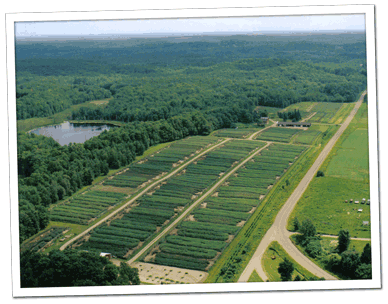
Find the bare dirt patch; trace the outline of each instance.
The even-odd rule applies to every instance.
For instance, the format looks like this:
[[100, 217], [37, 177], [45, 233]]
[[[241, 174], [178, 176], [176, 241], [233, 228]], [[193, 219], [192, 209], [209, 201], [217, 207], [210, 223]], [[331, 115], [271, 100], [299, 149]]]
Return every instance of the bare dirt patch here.
[[248, 213], [253, 214], [251, 213], [255, 213], [254, 212], [257, 208], [258, 207], [253, 207]]
[[228, 243], [229, 243], [234, 239], [234, 235], [229, 235], [227, 240], [225, 241]]
[[178, 234], [178, 230], [179, 229], [175, 228], [170, 232], [170, 235], [177, 235]]
[[280, 176], [276, 176], [276, 180], [279, 180], [280, 178]]
[[218, 194], [220, 193], [216, 192], [211, 195], [213, 197], [218, 197]]
[[191, 200], [193, 200], [197, 198], [199, 196], [195, 195], [192, 195]]
[[260, 195], [259, 200], [260, 200], [264, 199], [265, 195]]
[[272, 188], [273, 186], [274, 185], [269, 185], [267, 188], [268, 190]]
[[247, 222], [245, 221], [240, 221], [239, 224], [238, 222], [236, 226], [240, 227], [245, 226], [243, 225]]
[[187, 221], [196, 221], [196, 218], [195, 220], [194, 215], [190, 215], [184, 220]]
[[201, 208], [206, 208], [207, 204], [206, 202], [205, 202], [201, 204]]
[[136, 262], [130, 265], [132, 267], [136, 267], [139, 271], [139, 277], [141, 282], [155, 284], [157, 285], [162, 284], [182, 284], [180, 283], [192, 284], [199, 283], [205, 280], [208, 275], [208, 273], [201, 271], [187, 269], [147, 263], [145, 262]]
[[175, 208], [174, 209], [175, 212], [179, 212], [179, 213], [183, 211], [184, 210], [184, 206], [180, 206]]

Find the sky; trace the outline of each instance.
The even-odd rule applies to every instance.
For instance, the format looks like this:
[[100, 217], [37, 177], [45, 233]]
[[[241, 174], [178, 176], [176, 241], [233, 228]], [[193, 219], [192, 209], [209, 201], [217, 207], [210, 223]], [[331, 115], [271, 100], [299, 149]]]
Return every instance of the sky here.
[[281, 32], [288, 31], [309, 31], [348, 30], [356, 31], [365, 30], [364, 15], [326, 15], [322, 16], [293, 16], [226, 18], [169, 19], [155, 20], [115, 20], [93, 21], [62, 21], [40, 22], [17, 22], [15, 26], [16, 37], [56, 36], [67, 35], [131, 34], [160, 33], [190, 33], [223, 32], [246, 32], [277, 31]]

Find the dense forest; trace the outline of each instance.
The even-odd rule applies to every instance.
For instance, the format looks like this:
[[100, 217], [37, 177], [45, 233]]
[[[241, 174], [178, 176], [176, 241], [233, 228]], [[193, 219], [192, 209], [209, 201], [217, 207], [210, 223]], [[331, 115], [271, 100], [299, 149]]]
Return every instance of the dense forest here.
[[94, 253], [82, 251], [67, 250], [63, 251], [56, 250], [49, 253], [48, 255], [36, 252], [26, 251], [21, 254], [21, 287], [59, 287], [82, 286], [100, 286], [123, 285], [140, 285], [138, 269], [129, 267], [127, 263], [120, 263], [119, 267], [115, 265], [105, 258]]
[[109, 103], [82, 107], [72, 113], [72, 120], [112, 120], [125, 122], [126, 126], [110, 130], [81, 144], [61, 146], [52, 139], [22, 132], [18, 132], [18, 153], [20, 241], [25, 240], [47, 226], [49, 219], [47, 208], [52, 204], [70, 195], [82, 187], [91, 184], [96, 177], [106, 174], [112, 169], [128, 165], [149, 147], [156, 144], [183, 138], [190, 135], [206, 135], [217, 129], [231, 127], [235, 122], [247, 123], [256, 122], [261, 114], [254, 111], [258, 105], [284, 108], [291, 104], [306, 101], [352, 102], [366, 86], [365, 34], [343, 34], [342, 35], [266, 36], [195, 37], [191, 39], [179, 40], [175, 38], [86, 41], [16, 42], [17, 102], [17, 120], [23, 120], [35, 117], [48, 117], [82, 102], [110, 98]]

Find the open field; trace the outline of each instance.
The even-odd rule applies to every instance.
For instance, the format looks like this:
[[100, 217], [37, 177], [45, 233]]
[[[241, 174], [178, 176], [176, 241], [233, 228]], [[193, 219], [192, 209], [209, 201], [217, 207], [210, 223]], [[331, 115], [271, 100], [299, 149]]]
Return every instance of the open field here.
[[328, 165], [325, 171], [327, 176], [346, 178], [361, 181], [369, 179], [369, 160], [368, 137], [368, 129], [356, 129], [349, 135], [339, 148], [329, 164]]
[[[345, 203], [345, 200], [352, 200], [361, 202], [362, 198], [369, 199], [369, 186], [359, 182], [348, 179], [329, 177], [315, 177], [291, 214], [289, 222], [288, 229], [292, 231], [292, 222], [294, 217], [297, 217], [300, 222], [309, 217], [316, 227], [317, 231], [322, 234], [326, 234], [337, 235], [340, 229], [348, 229], [352, 237], [370, 237], [370, 225], [364, 226], [362, 221], [370, 221], [370, 206], [363, 204]], [[362, 209], [362, 212], [358, 212], [357, 209]]]
[[[292, 229], [292, 221], [295, 216], [301, 221], [306, 218], [310, 218], [316, 226], [319, 233], [337, 235], [340, 229], [349, 229], [351, 236], [362, 237], [370, 237], [370, 206], [361, 203], [363, 198], [369, 199], [368, 144], [367, 129], [367, 104], [362, 104], [356, 115], [348, 127], [340, 138], [320, 169], [326, 175], [323, 177], [315, 177], [293, 211], [289, 219], [288, 230]], [[345, 200], [351, 200], [360, 202], [360, 204], [349, 203], [345, 203]], [[369, 225], [363, 225], [363, 221], [368, 221]], [[363, 209], [359, 213], [358, 209]]]
[[256, 209], [269, 190], [285, 172], [305, 148], [298, 146], [289, 146], [273, 144], [263, 150], [241, 168], [220, 187], [216, 191], [212, 196], [205, 199], [201, 205], [197, 208], [166, 237], [158, 246], [154, 247], [144, 261], [158, 264], [206, 271], [219, 257], [223, 251]]
[[290, 262], [291, 261], [294, 267], [294, 271], [292, 275], [292, 279], [293, 281], [297, 275], [302, 279], [309, 280], [313, 279], [315, 280], [319, 278], [315, 276], [307, 270], [295, 262], [287, 253], [284, 249], [277, 241], [271, 243], [264, 254], [262, 262], [265, 273], [266, 272], [270, 282], [278, 282], [282, 280], [278, 271], [279, 264], [287, 258]]

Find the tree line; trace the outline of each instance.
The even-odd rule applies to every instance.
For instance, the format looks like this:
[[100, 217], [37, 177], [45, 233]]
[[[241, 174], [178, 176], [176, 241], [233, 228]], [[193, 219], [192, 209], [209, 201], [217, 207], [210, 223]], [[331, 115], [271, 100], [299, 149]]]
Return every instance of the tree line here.
[[57, 250], [53, 250], [48, 254], [43, 254], [38, 252], [28, 251], [21, 252], [20, 263], [21, 274], [20, 277], [21, 288], [42, 287], [60, 287], [83, 286], [100, 286], [123, 285], [140, 285], [139, 275], [137, 268], [132, 268], [122, 261], [119, 267], [115, 265], [105, 257], [101, 257], [95, 253], [82, 251], [70, 250], [61, 251]]

